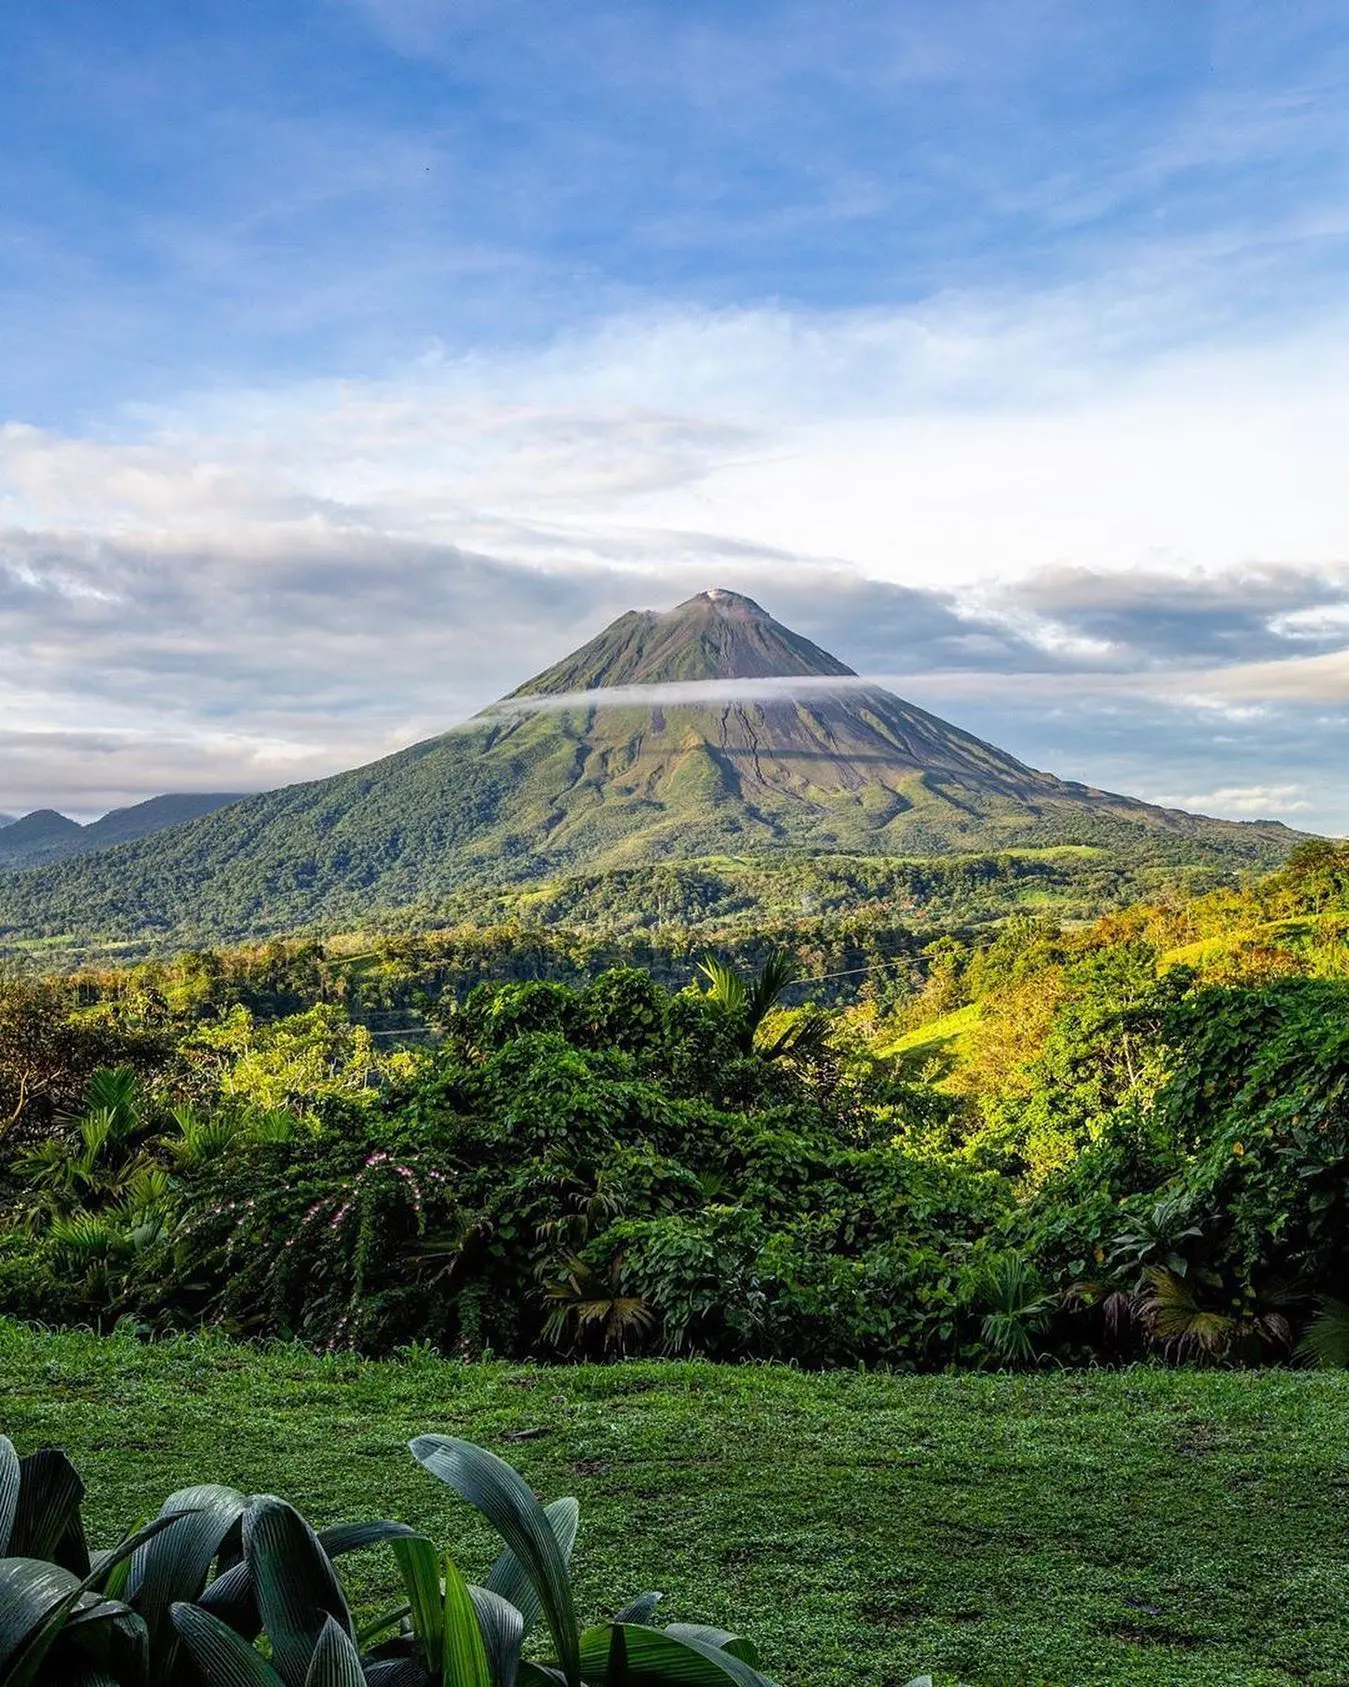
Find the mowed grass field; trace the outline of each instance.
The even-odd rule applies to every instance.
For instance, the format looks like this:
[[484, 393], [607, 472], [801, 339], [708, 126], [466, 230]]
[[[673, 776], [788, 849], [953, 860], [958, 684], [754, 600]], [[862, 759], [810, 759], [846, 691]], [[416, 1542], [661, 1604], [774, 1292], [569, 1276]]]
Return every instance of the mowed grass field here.
[[[0, 1427], [24, 1452], [46, 1442], [66, 1446], [84, 1471], [94, 1544], [103, 1544], [181, 1485], [208, 1479], [283, 1494], [318, 1524], [391, 1515], [425, 1528], [453, 1550], [472, 1580], [485, 1572], [493, 1548], [469, 1511], [414, 1464], [404, 1445], [419, 1430], [465, 1435], [509, 1457], [546, 1500], [571, 1492], [583, 1503], [576, 1566], [585, 1616], [605, 1615], [645, 1588], [664, 1589], [666, 1618], [709, 1621], [752, 1634], [772, 1675], [792, 1687], [896, 1687], [920, 1672], [974, 1687], [1096, 1683], [1208, 1687], [1349, 1683], [1349, 1376], [1312, 1374], [1161, 1371], [912, 1377], [670, 1362], [546, 1368], [414, 1358], [382, 1364], [196, 1339], [144, 1346], [129, 1338], [37, 1333], [0, 1320]], [[393, 1586], [388, 1561], [378, 1551], [344, 1561], [350, 1594], [362, 1613], [381, 1605]]]

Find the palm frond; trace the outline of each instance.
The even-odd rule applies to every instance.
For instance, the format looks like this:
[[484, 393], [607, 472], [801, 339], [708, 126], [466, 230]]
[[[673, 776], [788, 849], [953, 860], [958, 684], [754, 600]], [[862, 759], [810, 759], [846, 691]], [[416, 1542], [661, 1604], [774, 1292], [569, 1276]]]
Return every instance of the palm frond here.
[[79, 1134], [84, 1145], [84, 1162], [91, 1166], [98, 1159], [109, 1142], [117, 1140], [117, 1117], [111, 1109], [99, 1108], [88, 1111], [79, 1122]]
[[716, 957], [707, 955], [698, 964], [698, 970], [709, 983], [707, 994], [710, 1000], [724, 1012], [737, 1015], [747, 1006], [748, 992], [744, 980], [729, 964]]
[[763, 1040], [756, 1045], [760, 1053], [768, 1060], [784, 1057], [799, 1059], [811, 1059], [824, 1053], [828, 1047], [833, 1027], [828, 1015], [819, 1010], [807, 1009], [789, 1019], [781, 1031], [775, 1036]]
[[748, 980], [722, 959], [709, 955], [699, 962], [698, 970], [708, 982], [707, 997], [725, 1013], [740, 1022], [739, 1039], [745, 1054], [755, 1050], [769, 1059], [792, 1052], [804, 1055], [822, 1046], [829, 1027], [823, 1016], [809, 1015], [791, 1024], [780, 1036], [759, 1042], [759, 1033], [783, 991], [798, 976], [794, 958], [782, 949], [771, 949], [757, 975]]
[[191, 1107], [177, 1107], [170, 1112], [173, 1128], [163, 1139], [163, 1145], [178, 1165], [185, 1167], [199, 1165], [221, 1155], [235, 1143], [240, 1133], [239, 1120], [224, 1110], [206, 1115]]
[[1321, 1297], [1318, 1301], [1318, 1309], [1297, 1347], [1297, 1353], [1322, 1368], [1349, 1368], [1349, 1303], [1332, 1297]]
[[161, 1166], [148, 1162], [138, 1166], [127, 1180], [124, 1191], [124, 1205], [131, 1211], [138, 1214], [163, 1206], [168, 1200], [173, 1191], [173, 1182], [167, 1170]]
[[100, 1068], [91, 1075], [86, 1092], [86, 1105], [89, 1110], [104, 1109], [123, 1115], [138, 1114], [140, 1107], [140, 1089], [138, 1077], [134, 1069], [128, 1066], [119, 1066], [115, 1068]]
[[544, 1290], [551, 1309], [544, 1325], [545, 1338], [558, 1345], [570, 1338], [590, 1331], [600, 1336], [605, 1349], [625, 1350], [628, 1340], [645, 1333], [654, 1324], [654, 1312], [644, 1298], [622, 1292], [622, 1259], [616, 1259], [600, 1272], [574, 1257], [567, 1259], [562, 1274]]
[[994, 1357], [1005, 1364], [1028, 1363], [1036, 1358], [1034, 1338], [1048, 1329], [1059, 1298], [1048, 1289], [1033, 1266], [1018, 1254], [997, 1255], [985, 1261], [971, 1280], [969, 1296], [983, 1311], [980, 1329], [982, 1339]]
[[776, 1004], [783, 991], [797, 976], [797, 968], [793, 957], [784, 950], [776, 949], [770, 952], [747, 993], [747, 1006], [753, 1023], [758, 1026]]
[[1144, 1272], [1151, 1289], [1142, 1298], [1140, 1309], [1148, 1329], [1157, 1341], [1180, 1352], [1190, 1351], [1210, 1355], [1221, 1353], [1231, 1342], [1236, 1332], [1236, 1322], [1230, 1315], [1202, 1306], [1198, 1300], [1195, 1284], [1168, 1268], [1153, 1266]]
[[293, 1140], [302, 1130], [302, 1121], [293, 1113], [283, 1108], [273, 1108], [253, 1112], [247, 1117], [246, 1128], [249, 1141], [256, 1143], [287, 1142]]
[[109, 1217], [81, 1210], [69, 1215], [53, 1218], [48, 1231], [48, 1239], [57, 1250], [78, 1258], [101, 1257], [117, 1250], [124, 1240], [120, 1227]]

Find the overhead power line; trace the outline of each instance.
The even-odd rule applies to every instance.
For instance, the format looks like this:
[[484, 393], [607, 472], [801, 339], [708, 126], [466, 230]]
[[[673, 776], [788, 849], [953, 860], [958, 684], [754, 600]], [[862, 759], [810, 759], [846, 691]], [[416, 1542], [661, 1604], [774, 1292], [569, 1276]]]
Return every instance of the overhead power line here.
[[889, 960], [856, 968], [848, 969], [824, 975], [818, 975], [794, 979], [793, 984], [806, 984], [831, 981], [839, 978], [892, 968], [901, 965], [907, 957], [896, 957]]

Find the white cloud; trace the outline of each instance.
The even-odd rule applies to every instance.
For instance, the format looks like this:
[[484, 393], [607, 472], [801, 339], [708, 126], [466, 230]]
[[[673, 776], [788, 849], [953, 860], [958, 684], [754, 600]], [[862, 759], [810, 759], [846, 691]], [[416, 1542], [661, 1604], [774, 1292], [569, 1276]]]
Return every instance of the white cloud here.
[[1206, 791], [1167, 795], [1153, 799], [1165, 806], [1178, 807], [1230, 818], [1280, 818], [1307, 814], [1314, 806], [1306, 797], [1305, 787], [1295, 784], [1264, 786], [1228, 786]]
[[978, 583], [1051, 566], [1224, 570], [1258, 561], [1324, 563], [1349, 556], [1349, 498], [1337, 446], [1349, 422], [1349, 323], [1325, 323], [1307, 340], [1246, 352], [1215, 347], [1174, 356], [1145, 350], [1155, 319], [1123, 335], [1117, 357], [1104, 350], [1092, 299], [1052, 297], [1017, 310], [949, 301], [913, 311], [801, 318], [778, 310], [627, 318], [534, 354], [464, 359], [383, 381], [319, 382], [214, 395], [120, 421], [116, 437], [72, 439], [13, 426], [0, 433], [0, 495], [11, 520], [113, 531], [230, 533], [304, 523], [420, 534], [467, 546], [504, 541], [568, 562], [627, 545], [638, 560], [654, 544], [700, 534], [802, 556], [837, 559], [873, 575], [918, 584]]
[[1217, 671], [1207, 678], [1211, 693], [1220, 698], [1330, 705], [1349, 705], [1349, 649], [1315, 656], [1299, 656], [1279, 661], [1248, 664]]
[[1338, 603], [1298, 609], [1275, 617], [1271, 622], [1271, 629], [1281, 637], [1297, 640], [1306, 640], [1330, 637], [1349, 639], [1349, 603]]

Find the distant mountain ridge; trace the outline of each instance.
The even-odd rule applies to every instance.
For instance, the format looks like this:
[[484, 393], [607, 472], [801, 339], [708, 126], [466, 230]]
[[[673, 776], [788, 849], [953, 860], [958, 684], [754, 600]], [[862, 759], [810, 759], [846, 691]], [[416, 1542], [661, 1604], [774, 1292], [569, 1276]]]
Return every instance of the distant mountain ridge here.
[[20, 818], [0, 816], [0, 871], [13, 871], [51, 861], [67, 859], [139, 839], [198, 818], [241, 799], [237, 793], [170, 793], [112, 812], [85, 826], [52, 809], [35, 810]]
[[15, 820], [0, 836], [0, 870], [20, 867], [60, 857], [71, 852], [69, 842], [79, 837], [84, 830], [78, 823], [52, 809], [39, 809], [31, 812]]
[[[1299, 836], [1279, 823], [1213, 820], [1057, 779], [857, 676], [846, 665], [739, 594], [714, 589], [663, 613], [631, 612], [463, 727], [350, 772], [261, 794], [150, 838], [0, 879], [0, 930], [19, 935], [189, 933], [213, 939], [254, 935], [317, 922], [352, 923], [384, 910], [423, 908], [465, 885], [512, 882], [696, 857], [790, 851], [925, 856], [1087, 843], [1157, 860], [1257, 866], [1279, 862]], [[688, 693], [689, 683], [710, 682], [705, 696]]]

